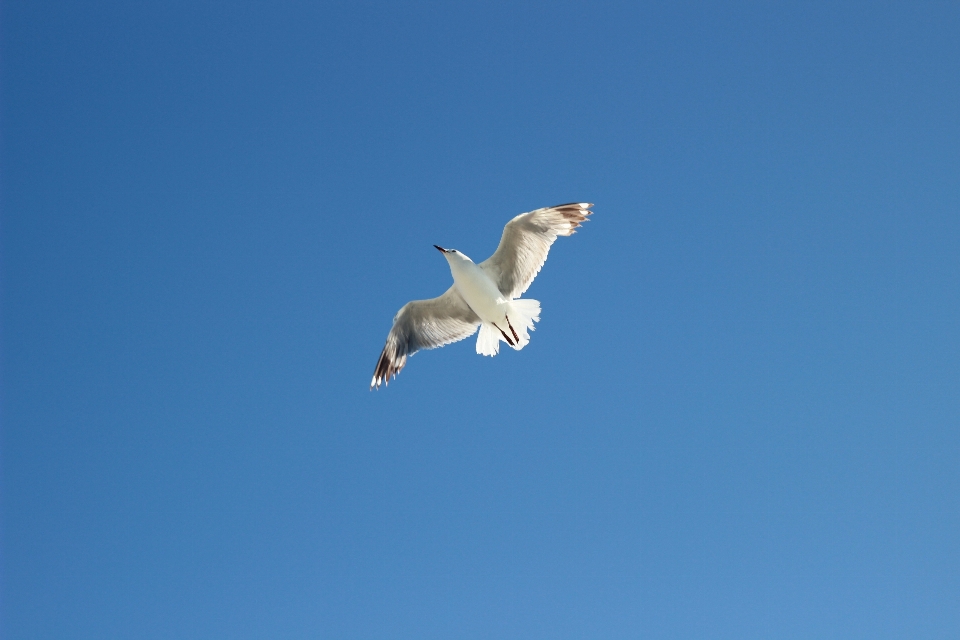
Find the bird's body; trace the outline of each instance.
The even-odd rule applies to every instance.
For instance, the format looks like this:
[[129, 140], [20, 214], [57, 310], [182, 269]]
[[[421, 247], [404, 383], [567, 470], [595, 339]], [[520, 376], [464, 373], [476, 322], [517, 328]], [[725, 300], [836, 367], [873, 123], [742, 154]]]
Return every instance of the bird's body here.
[[507, 302], [497, 286], [486, 272], [465, 255], [455, 250], [443, 251], [450, 267], [456, 289], [475, 313], [485, 322], [493, 323], [500, 322], [502, 325], [505, 319]]
[[528, 330], [533, 330], [533, 323], [539, 320], [539, 302], [535, 300], [510, 300], [505, 298], [489, 272], [483, 265], [477, 265], [467, 256], [456, 250], [447, 250], [437, 247], [443, 252], [449, 264], [454, 280], [454, 288], [480, 320], [480, 332], [477, 343], [477, 352], [482, 355], [496, 356], [499, 350], [499, 342], [501, 338], [516, 350], [522, 349], [529, 341]]
[[478, 265], [460, 251], [435, 246], [447, 259], [455, 284], [438, 298], [410, 302], [398, 312], [372, 379], [371, 388], [385, 384], [402, 369], [408, 356], [423, 348], [435, 348], [468, 337], [480, 329], [476, 349], [479, 354], [493, 356], [498, 353], [501, 339], [518, 351], [529, 343], [529, 333], [539, 319], [540, 305], [538, 301], [518, 298], [529, 286], [546, 260], [551, 245], [558, 235], [571, 235], [591, 213], [589, 203], [572, 203], [537, 210], [517, 216], [506, 225], [500, 244], [493, 256]]

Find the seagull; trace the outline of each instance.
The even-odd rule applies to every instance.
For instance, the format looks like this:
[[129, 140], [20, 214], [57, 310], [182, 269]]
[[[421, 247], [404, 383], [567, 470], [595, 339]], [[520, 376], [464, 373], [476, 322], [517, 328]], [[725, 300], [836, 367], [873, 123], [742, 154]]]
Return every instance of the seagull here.
[[529, 333], [540, 319], [540, 303], [535, 300], [518, 298], [527, 290], [547, 259], [549, 249], [558, 236], [570, 236], [592, 214], [589, 203], [570, 203], [539, 209], [518, 215], [506, 224], [498, 247], [491, 257], [477, 265], [460, 251], [433, 245], [446, 257], [455, 283], [442, 295], [433, 299], [412, 301], [403, 306], [396, 315], [371, 381], [371, 390], [386, 384], [402, 370], [408, 358], [421, 349], [433, 349], [467, 338], [479, 330], [476, 346], [477, 354], [493, 357], [498, 354], [501, 340], [517, 351], [529, 343]]

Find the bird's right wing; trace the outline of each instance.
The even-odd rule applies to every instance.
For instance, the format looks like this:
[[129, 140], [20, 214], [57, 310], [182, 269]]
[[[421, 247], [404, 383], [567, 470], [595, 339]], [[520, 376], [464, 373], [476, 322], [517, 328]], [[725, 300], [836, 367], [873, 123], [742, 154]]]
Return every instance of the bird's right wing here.
[[407, 357], [422, 349], [431, 349], [464, 339], [475, 333], [481, 321], [457, 291], [454, 285], [443, 294], [435, 299], [412, 301], [403, 306], [394, 318], [394, 323], [377, 364], [371, 383], [371, 389], [387, 383], [391, 377], [395, 377], [405, 365]]
[[480, 265], [498, 286], [502, 294], [511, 299], [519, 297], [530, 285], [546, 261], [551, 246], [558, 236], [570, 236], [591, 214], [591, 203], [571, 203], [536, 210], [516, 216], [505, 226], [500, 243], [494, 254]]

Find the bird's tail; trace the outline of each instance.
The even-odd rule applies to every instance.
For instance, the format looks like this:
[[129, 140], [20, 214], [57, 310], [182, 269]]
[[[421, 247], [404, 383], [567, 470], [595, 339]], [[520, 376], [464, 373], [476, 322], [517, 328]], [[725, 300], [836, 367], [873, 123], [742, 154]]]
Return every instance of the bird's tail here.
[[497, 324], [484, 323], [480, 325], [480, 332], [477, 336], [477, 353], [483, 356], [494, 356], [500, 353], [500, 341], [502, 340], [518, 351], [524, 348], [530, 340], [530, 333], [533, 329], [533, 322], [540, 322], [540, 303], [535, 300], [511, 300], [507, 305], [507, 318], [502, 327]]
[[532, 299], [516, 299], [509, 302], [507, 311], [508, 327], [504, 329], [509, 332], [514, 340], [515, 344], [511, 345], [515, 350], [520, 350], [530, 342], [529, 331], [535, 330], [534, 323], [540, 320], [540, 302]]
[[538, 301], [529, 299], [519, 299], [508, 302], [506, 313], [506, 320], [504, 326], [483, 322], [480, 328], [476, 345], [476, 350], [479, 355], [496, 356], [499, 351], [499, 342], [503, 340], [516, 350], [520, 350], [529, 343], [529, 331], [534, 330], [534, 323], [539, 321], [540, 305]]
[[480, 328], [476, 345], [476, 350], [478, 354], [488, 356], [496, 356], [499, 351], [499, 342], [501, 338], [500, 331], [493, 325], [483, 321]]

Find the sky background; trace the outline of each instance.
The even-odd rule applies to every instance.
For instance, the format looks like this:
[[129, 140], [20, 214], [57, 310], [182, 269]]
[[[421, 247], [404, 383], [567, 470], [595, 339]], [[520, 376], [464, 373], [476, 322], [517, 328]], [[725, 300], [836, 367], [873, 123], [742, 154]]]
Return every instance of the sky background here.
[[[960, 623], [960, 7], [956, 2], [691, 3], [49, 2], [4, 2], [0, 16], [2, 159], [2, 635], [6, 638], [957, 638]], [[434, 244], [457, 248], [479, 261], [493, 252], [506, 220], [523, 211], [571, 201], [595, 202], [594, 218], [576, 236], [560, 239], [527, 296], [543, 301], [542, 319], [527, 348], [482, 359], [472, 339], [415, 356], [388, 389], [367, 388], [394, 314], [407, 300], [440, 295], [452, 279]]]

